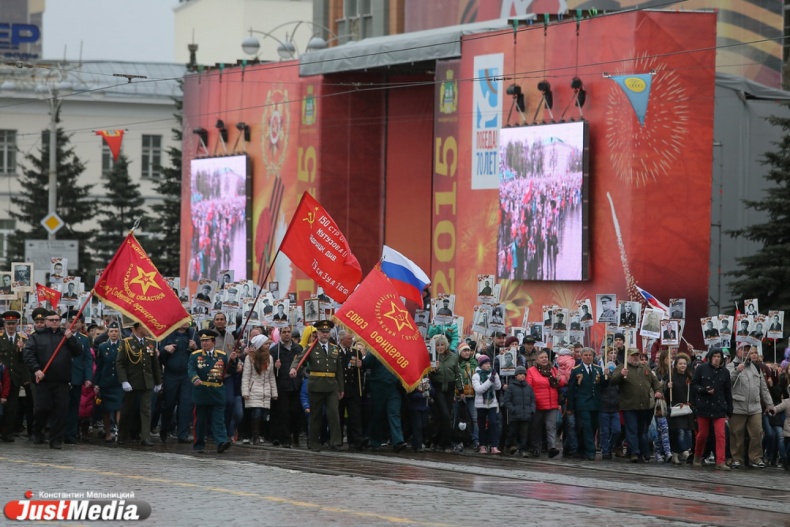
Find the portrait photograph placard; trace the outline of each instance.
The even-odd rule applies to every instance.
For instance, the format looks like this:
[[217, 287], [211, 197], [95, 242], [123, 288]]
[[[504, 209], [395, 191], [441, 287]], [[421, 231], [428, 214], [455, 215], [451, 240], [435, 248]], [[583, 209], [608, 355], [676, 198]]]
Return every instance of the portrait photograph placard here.
[[678, 298], [671, 298], [669, 306], [670, 308], [670, 318], [673, 319], [681, 320], [685, 319], [686, 315], [686, 299]]
[[768, 314], [768, 320], [769, 324], [766, 337], [774, 339], [779, 339], [783, 338], [783, 327], [784, 311], [771, 310]]
[[661, 344], [669, 346], [679, 346], [679, 333], [680, 335], [679, 321], [674, 319], [665, 320], [667, 319], [661, 321]]
[[439, 325], [444, 325], [451, 324], [453, 320], [453, 315], [455, 307], [455, 295], [449, 295], [441, 294], [435, 299], [433, 304], [434, 316], [434, 324]]
[[661, 327], [660, 323], [663, 318], [664, 312], [657, 309], [647, 308], [644, 313], [640, 333], [643, 337], [647, 337], [655, 339], [659, 339], [661, 336]]
[[491, 304], [496, 303], [497, 299], [494, 295], [495, 279], [494, 275], [477, 275], [477, 283], [478, 281], [477, 290], [478, 291], [477, 298], [477, 302]]
[[616, 295], [612, 294], [596, 294], [597, 323], [606, 323], [610, 325], [614, 325], [618, 322], [617, 317], [618, 319], [616, 308], [617, 304]]

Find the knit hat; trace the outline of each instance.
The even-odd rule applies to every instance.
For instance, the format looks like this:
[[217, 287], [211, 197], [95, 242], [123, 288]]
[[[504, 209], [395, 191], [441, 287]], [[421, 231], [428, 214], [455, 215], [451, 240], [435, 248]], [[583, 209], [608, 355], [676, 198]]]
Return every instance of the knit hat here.
[[484, 364], [492, 362], [491, 361], [491, 359], [486, 355], [480, 355], [477, 360], [478, 360], [478, 364], [479, 366], [483, 366]]
[[614, 338], [615, 340], [618, 339], [625, 341], [625, 337], [623, 333], [619, 333], [619, 332], [614, 334]]
[[558, 355], [573, 355], [573, 353], [570, 349], [566, 348], [562, 348], [558, 351]]
[[515, 374], [516, 376], [520, 374], [526, 374], [526, 368], [523, 366], [517, 366], [515, 370]]
[[470, 345], [465, 342], [460, 344], [457, 351], [458, 351], [459, 355], [461, 352], [466, 350], [471, 351]]
[[251, 339], [250, 343], [252, 347], [252, 348], [256, 350], [260, 348], [269, 340], [267, 336], [261, 335], [257, 335]]
[[513, 344], [517, 344], [518, 342], [518, 338], [514, 336], [509, 336], [505, 341], [505, 347], [509, 347]]

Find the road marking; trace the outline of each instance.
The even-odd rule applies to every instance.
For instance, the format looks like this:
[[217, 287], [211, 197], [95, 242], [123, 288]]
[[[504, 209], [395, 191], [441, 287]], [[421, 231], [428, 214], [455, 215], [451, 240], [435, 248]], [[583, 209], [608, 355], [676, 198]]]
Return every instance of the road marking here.
[[267, 496], [254, 493], [219, 487], [210, 486], [139, 475], [127, 474], [97, 469], [81, 468], [73, 466], [13, 459], [0, 456], [0, 461], [32, 466], [96, 474], [103, 476], [146, 481], [187, 488], [197, 488], [242, 497], [256, 498], [275, 503], [330, 512], [386, 521], [390, 523], [412, 525], [423, 525], [433, 527], [452, 527], [452, 524], [414, 520], [407, 518], [382, 514], [329, 506], [316, 503], [295, 500], [272, 496]]

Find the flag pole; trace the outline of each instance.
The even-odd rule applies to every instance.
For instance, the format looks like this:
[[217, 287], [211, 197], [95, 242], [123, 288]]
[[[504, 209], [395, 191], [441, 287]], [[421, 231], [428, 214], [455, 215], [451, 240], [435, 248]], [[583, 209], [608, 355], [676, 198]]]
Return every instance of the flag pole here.
[[[270, 275], [277, 257], [280, 253], [279, 247], [270, 265], [266, 266], [267, 265], [262, 266], [259, 272], [258, 283], [260, 287], [247, 316], [242, 326], [241, 331], [238, 332], [234, 347], [234, 351], [239, 350], [239, 344], [248, 324], [257, 303], [263, 291], [263, 286]], [[261, 278], [264, 268], [266, 272], [262, 279]], [[267, 248], [264, 248], [264, 253], [267, 253]], [[264, 259], [262, 254], [262, 262]]]
[[[73, 328], [75, 323], [78, 319], [93, 296], [94, 290], [92, 289], [84, 302], [68, 327], [67, 331], [71, 331]], [[47, 363], [41, 371], [45, 374], [62, 347], [66, 339], [65, 332], [58, 345]]]
[[[83, 312], [85, 308], [90, 301], [94, 294], [95, 288], [95, 284], [85, 301], [83, 303], [76, 315], [74, 316], [72, 321], [68, 328], [68, 332], [72, 330], [76, 321]], [[65, 334], [64, 334], [58, 345], [42, 371], [45, 375], [47, 370], [59, 352], [65, 342], [66, 338]], [[141, 218], [138, 218], [133, 225], [126, 238], [130, 235], [133, 235], [134, 231], [140, 224]], [[108, 265], [108, 268], [113, 261], [117, 257], [118, 251], [116, 253], [113, 257]], [[102, 274], [96, 282], [99, 283], [104, 274]]]

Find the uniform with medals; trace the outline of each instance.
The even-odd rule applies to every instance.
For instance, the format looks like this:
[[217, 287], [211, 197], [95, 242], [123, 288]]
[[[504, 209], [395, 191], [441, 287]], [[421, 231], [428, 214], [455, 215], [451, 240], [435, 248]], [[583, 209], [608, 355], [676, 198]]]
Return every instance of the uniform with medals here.
[[201, 348], [190, 355], [188, 365], [188, 375], [193, 385], [192, 399], [195, 405], [195, 424], [193, 449], [202, 453], [205, 449], [206, 426], [210, 426], [217, 448], [218, 454], [224, 452], [230, 445], [224, 420], [225, 403], [226, 399], [225, 388], [223, 384], [228, 358], [226, 353], [214, 347], [215, 342], [218, 335], [215, 331], [206, 329], [198, 332]]
[[7, 442], [13, 442], [16, 422], [19, 406], [19, 392], [22, 387], [29, 384], [29, 373], [23, 364], [22, 353], [26, 338], [17, 332], [18, 323], [21, 317], [17, 311], [7, 311], [1, 315], [4, 323], [4, 331], [0, 332], [0, 361], [3, 365], [10, 378], [8, 385], [3, 387], [4, 391], [8, 388], [8, 397], [0, 417], [2, 417], [2, 441]]
[[320, 450], [320, 435], [322, 415], [325, 409], [330, 430], [330, 447], [334, 450], [340, 449], [342, 442], [338, 407], [340, 395], [344, 392], [344, 373], [342, 356], [338, 347], [328, 341], [328, 333], [335, 325], [330, 321], [324, 320], [313, 324], [319, 332], [319, 338], [312, 350], [308, 349], [294, 358], [291, 372], [293, 377], [298, 373], [297, 369], [303, 357], [310, 351], [304, 362], [309, 371], [307, 388], [310, 407], [310, 430], [309, 447], [316, 450]]
[[150, 439], [151, 405], [151, 395], [152, 389], [158, 392], [162, 385], [161, 370], [158, 358], [155, 341], [141, 336], [139, 332], [140, 324], [135, 322], [132, 335], [122, 340], [116, 358], [116, 366], [118, 378], [125, 392], [121, 413], [121, 419], [119, 425], [118, 443], [123, 444], [129, 437], [131, 421], [139, 402], [140, 434], [141, 443], [145, 446], [152, 446]]
[[608, 385], [601, 368], [594, 364], [587, 365], [583, 362], [572, 369], [568, 383], [567, 402], [567, 410], [575, 413], [575, 422], [577, 434], [579, 435], [578, 454], [585, 457], [589, 460], [594, 460], [596, 452], [595, 443], [595, 434], [598, 427], [598, 417], [601, 407], [602, 387]]

